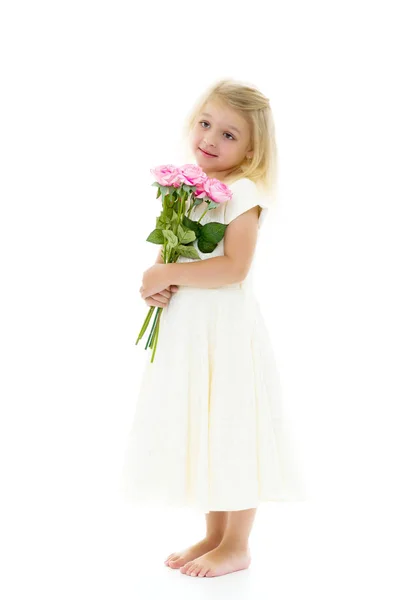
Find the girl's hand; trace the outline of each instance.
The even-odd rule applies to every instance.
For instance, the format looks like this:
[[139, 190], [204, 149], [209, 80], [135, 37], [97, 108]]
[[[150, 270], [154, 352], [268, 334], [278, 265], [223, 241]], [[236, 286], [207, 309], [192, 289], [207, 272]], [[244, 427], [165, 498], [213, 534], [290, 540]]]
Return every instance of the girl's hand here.
[[167, 264], [162, 264], [156, 263], [148, 269], [143, 273], [141, 292], [142, 298], [146, 298], [154, 295], [169, 287], [170, 283], [167, 273], [169, 273]]
[[[164, 308], [169, 304], [169, 301], [173, 293], [179, 290], [178, 286], [172, 285], [158, 293], [151, 296], [145, 297], [145, 301], [148, 306], [154, 306]], [[142, 292], [142, 288], [140, 288], [140, 292]]]

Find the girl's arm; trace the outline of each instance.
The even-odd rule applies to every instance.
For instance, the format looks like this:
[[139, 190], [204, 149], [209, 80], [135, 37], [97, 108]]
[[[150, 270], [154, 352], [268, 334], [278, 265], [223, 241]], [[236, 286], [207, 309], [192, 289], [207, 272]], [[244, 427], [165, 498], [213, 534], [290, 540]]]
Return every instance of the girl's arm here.
[[233, 261], [227, 256], [218, 256], [207, 259], [186, 263], [172, 263], [167, 265], [169, 271], [167, 275], [169, 281], [175, 285], [192, 286], [198, 287], [213, 288], [241, 281], [243, 279], [239, 274]]
[[212, 288], [243, 281], [250, 269], [256, 245], [258, 232], [258, 205], [242, 213], [229, 224], [225, 232], [224, 241], [224, 255], [187, 263], [171, 263], [166, 265], [168, 284]]

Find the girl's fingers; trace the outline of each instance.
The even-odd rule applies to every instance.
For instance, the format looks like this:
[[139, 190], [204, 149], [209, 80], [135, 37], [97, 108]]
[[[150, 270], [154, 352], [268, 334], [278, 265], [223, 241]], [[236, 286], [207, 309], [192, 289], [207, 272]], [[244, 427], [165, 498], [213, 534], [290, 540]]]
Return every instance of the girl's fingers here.
[[163, 303], [165, 306], [168, 302], [169, 296], [167, 297], [163, 294], [160, 292], [161, 293], [157, 293], [154, 295], [152, 297], [159, 302]]
[[140, 289], [140, 293], [148, 306], [156, 306], [161, 308], [165, 308], [168, 304], [171, 297], [174, 292], [178, 291], [178, 286], [172, 285], [167, 288], [151, 296], [144, 297], [143, 292], [143, 285]]
[[158, 294], [155, 295], [146, 297], [145, 302], [150, 306], [157, 306], [163, 308], [167, 306], [168, 301], [165, 300], [165, 298], [159, 296]]
[[[165, 289], [160, 292], [159, 293], [168, 298], [170, 298], [171, 294], [174, 292], [178, 291], [179, 287], [175, 285], [172, 285]], [[139, 292], [142, 296], [143, 298], [143, 286], [141, 286]]]
[[145, 301], [148, 306], [154, 306], [162, 308], [166, 307], [164, 306], [166, 305], [162, 303], [155, 300], [151, 297], [147, 297]]

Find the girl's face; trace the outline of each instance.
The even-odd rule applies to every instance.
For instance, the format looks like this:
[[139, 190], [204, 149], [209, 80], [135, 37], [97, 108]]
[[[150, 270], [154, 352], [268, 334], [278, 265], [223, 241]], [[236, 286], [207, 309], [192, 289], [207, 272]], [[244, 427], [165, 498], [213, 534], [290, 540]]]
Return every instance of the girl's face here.
[[[190, 148], [196, 159], [197, 163], [209, 177], [214, 177], [222, 181], [229, 172], [253, 154], [250, 145], [250, 129], [248, 123], [242, 115], [221, 101], [208, 101], [204, 107], [198, 118], [196, 123], [190, 134]], [[203, 150], [211, 155], [204, 154]]]

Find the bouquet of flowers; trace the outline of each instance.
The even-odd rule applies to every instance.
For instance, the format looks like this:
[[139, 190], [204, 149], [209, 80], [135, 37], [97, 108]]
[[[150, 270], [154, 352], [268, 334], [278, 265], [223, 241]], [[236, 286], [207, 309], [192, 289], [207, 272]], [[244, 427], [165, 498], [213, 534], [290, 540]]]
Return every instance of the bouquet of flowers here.
[[[180, 167], [169, 164], [159, 166], [149, 170], [156, 180], [152, 185], [157, 187], [157, 198], [162, 197], [162, 210], [156, 221], [156, 227], [147, 238], [149, 242], [162, 245], [163, 249], [161, 255], [164, 263], [176, 262], [180, 256], [196, 259], [201, 259], [193, 243], [197, 240], [198, 249], [203, 253], [211, 253], [224, 236], [227, 225], [217, 222], [210, 222], [202, 226], [200, 222], [206, 213], [232, 198], [232, 192], [227, 185], [215, 178], [209, 178], [197, 164], [186, 164]], [[162, 308], [158, 306], [145, 348], [151, 347], [152, 351], [151, 363], [153, 362], [155, 354], [159, 332], [159, 326]], [[204, 201], [208, 205], [197, 221], [191, 220], [190, 216], [193, 208]], [[151, 306], [138, 336], [136, 343], [143, 337], [156, 307]]]

